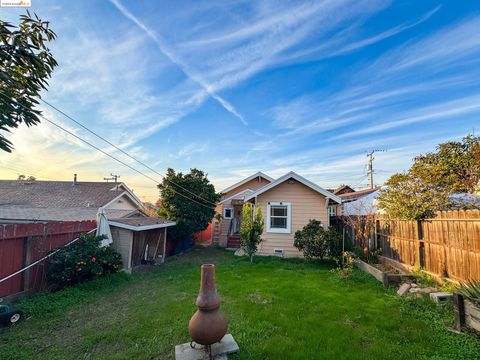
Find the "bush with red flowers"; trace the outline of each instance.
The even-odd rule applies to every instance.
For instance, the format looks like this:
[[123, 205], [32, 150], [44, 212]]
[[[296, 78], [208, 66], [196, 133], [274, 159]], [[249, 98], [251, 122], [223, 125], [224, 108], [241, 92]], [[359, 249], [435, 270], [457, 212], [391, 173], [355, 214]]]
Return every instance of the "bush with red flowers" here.
[[78, 241], [70, 245], [63, 248], [50, 258], [47, 272], [47, 276], [50, 282], [58, 289], [86, 281], [98, 276], [102, 276], [120, 270], [122, 265], [121, 256], [114, 250], [110, 247], [101, 247], [100, 243], [104, 236], [95, 236], [91, 234], [81, 234]]

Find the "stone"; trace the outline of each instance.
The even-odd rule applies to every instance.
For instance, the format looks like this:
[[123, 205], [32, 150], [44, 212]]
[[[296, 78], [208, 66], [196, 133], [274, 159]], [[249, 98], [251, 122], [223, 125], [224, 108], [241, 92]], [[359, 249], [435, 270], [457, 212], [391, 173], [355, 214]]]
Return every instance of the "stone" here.
[[[175, 360], [209, 360], [209, 355], [204, 346], [195, 343], [195, 348], [191, 348], [190, 342], [175, 346]], [[212, 355], [214, 360], [226, 360], [228, 355], [235, 353], [239, 351], [239, 347], [231, 334], [226, 334], [220, 341], [216, 343], [211, 346]]]
[[239, 256], [244, 256], [246, 255], [245, 251], [241, 248], [238, 248], [234, 253], [234, 255]]
[[431, 294], [430, 292], [430, 297], [434, 302], [439, 303], [445, 303], [449, 301], [453, 300], [453, 294], [446, 292], [432, 292]]
[[431, 287], [428, 287], [424, 288], [420, 288], [420, 290], [419, 291], [423, 293], [430, 293], [435, 292], [438, 290], [435, 288]]
[[410, 290], [411, 286], [410, 284], [406, 283], [405, 283], [401, 285], [397, 292], [397, 293], [399, 296], [403, 296]]
[[418, 284], [414, 283], [412, 283], [410, 284], [412, 288], [417, 288], [418, 286]]

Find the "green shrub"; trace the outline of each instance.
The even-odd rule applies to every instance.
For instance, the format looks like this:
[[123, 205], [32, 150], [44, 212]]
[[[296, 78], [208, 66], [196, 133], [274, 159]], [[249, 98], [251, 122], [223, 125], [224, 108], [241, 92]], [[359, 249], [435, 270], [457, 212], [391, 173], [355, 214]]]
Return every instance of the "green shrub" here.
[[467, 297], [476, 302], [480, 302], [480, 281], [469, 281], [465, 282], [462, 282], [459, 291], [462, 295]]
[[51, 257], [47, 271], [47, 277], [57, 288], [61, 288], [83, 282], [99, 276], [101, 276], [118, 271], [122, 264], [120, 255], [116, 251], [109, 247], [100, 247], [100, 243], [104, 236], [95, 236], [91, 234], [81, 234], [77, 242], [61, 249], [56, 254]]
[[341, 236], [332, 226], [326, 231], [319, 220], [311, 219], [308, 224], [304, 226], [302, 230], [296, 231], [294, 237], [294, 246], [301, 251], [303, 251], [305, 258], [310, 259], [318, 258], [322, 261], [325, 256], [336, 257], [341, 256], [342, 252], [341, 243]]

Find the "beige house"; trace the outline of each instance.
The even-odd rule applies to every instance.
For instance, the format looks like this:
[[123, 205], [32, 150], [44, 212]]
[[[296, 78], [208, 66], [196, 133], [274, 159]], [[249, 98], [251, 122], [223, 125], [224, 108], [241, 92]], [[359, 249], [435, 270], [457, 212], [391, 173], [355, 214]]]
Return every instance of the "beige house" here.
[[[250, 187], [235, 188], [236, 193], [224, 198], [217, 208], [223, 211], [230, 206], [233, 211], [233, 216], [229, 223], [229, 230], [235, 229], [235, 221], [241, 222], [241, 207], [244, 202], [249, 202], [261, 208], [265, 226], [262, 236], [263, 241], [259, 248], [259, 253], [265, 255], [299, 256], [303, 255], [293, 246], [295, 232], [303, 228], [311, 218], [319, 220], [325, 227], [329, 227], [329, 216], [328, 212], [329, 200], [340, 204], [342, 199], [292, 171], [275, 180], [268, 178], [261, 181], [266, 183], [254, 189]], [[230, 238], [227, 231], [226, 247], [239, 247]], [[234, 199], [234, 203], [225, 204]], [[226, 215], [232, 215], [227, 209]], [[220, 222], [225, 222], [225, 217]], [[262, 173], [256, 173], [257, 177]], [[224, 245], [219, 241], [219, 245]]]
[[262, 236], [263, 241], [260, 246], [258, 253], [268, 255], [303, 256], [293, 245], [295, 232], [303, 228], [311, 218], [321, 221], [325, 228], [329, 226], [328, 204], [330, 200], [340, 203], [340, 198], [294, 172], [290, 172], [244, 198], [245, 202], [252, 202], [256, 207], [260, 207], [264, 218], [265, 226]]

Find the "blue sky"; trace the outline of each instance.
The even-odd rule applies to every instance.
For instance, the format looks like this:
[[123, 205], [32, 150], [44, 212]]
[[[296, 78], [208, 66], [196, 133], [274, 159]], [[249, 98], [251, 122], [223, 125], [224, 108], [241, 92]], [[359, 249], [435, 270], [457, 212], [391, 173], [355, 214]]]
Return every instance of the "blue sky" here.
[[[51, 47], [59, 64], [44, 98], [161, 172], [170, 166], [180, 171], [195, 167], [206, 171], [218, 190], [260, 169], [274, 177], [293, 170], [327, 188], [345, 183], [366, 187], [366, 151], [373, 149], [388, 149], [375, 157], [376, 183], [382, 183], [394, 172], [407, 170], [414, 155], [431, 150], [440, 142], [460, 138], [475, 129], [480, 132], [480, 4], [475, 1], [294, 1], [68, 1], [32, 0], [32, 10], [49, 21], [59, 37]], [[78, 172], [80, 180], [99, 180], [113, 172], [118, 173], [145, 200], [155, 200], [155, 184], [116, 163], [48, 124], [32, 128], [20, 127], [11, 137], [17, 147], [13, 154], [0, 153], [0, 174], [2, 178], [14, 178], [18, 172], [36, 175], [39, 179], [69, 179]], [[44, 108], [46, 115], [125, 161], [129, 161], [51, 110]], [[1, 19], [16, 22], [22, 9], [0, 9]]]

